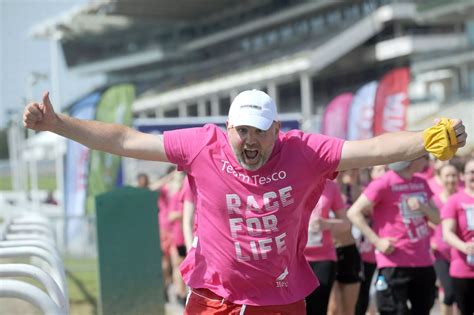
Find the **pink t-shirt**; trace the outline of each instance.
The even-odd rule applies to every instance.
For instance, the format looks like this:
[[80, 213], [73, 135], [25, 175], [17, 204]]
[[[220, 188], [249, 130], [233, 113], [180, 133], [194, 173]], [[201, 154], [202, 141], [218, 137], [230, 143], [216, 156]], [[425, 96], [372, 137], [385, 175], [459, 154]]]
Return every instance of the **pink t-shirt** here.
[[[178, 211], [182, 216], [184, 208], [184, 201], [193, 201], [193, 197], [187, 178], [184, 178], [182, 187], [179, 192], [174, 195], [172, 199], [173, 204], [175, 208], [169, 211]], [[185, 243], [184, 238], [182, 223], [182, 219], [178, 219], [171, 222], [172, 226], [173, 244], [176, 246], [184, 246]]]
[[[183, 215], [185, 201], [194, 202], [194, 196], [190, 187], [189, 182], [187, 177], [183, 180], [183, 185], [179, 193], [179, 204], [178, 211]], [[174, 244], [177, 246], [184, 246], [185, 244], [184, 236], [183, 232], [182, 219], [180, 220], [175, 220], [173, 223], [173, 234]]]
[[[451, 247], [444, 241], [442, 231], [442, 224], [440, 223], [435, 228], [431, 238], [430, 242], [436, 246], [436, 250], [433, 251], [434, 257], [437, 259], [443, 259], [449, 261], [451, 260], [450, 253]], [[439, 210], [440, 212], [444, 205], [440, 198], [439, 194], [433, 197], [433, 201]]]
[[427, 182], [433, 194], [437, 196], [438, 195], [443, 191], [443, 187], [438, 181], [436, 176], [433, 177], [427, 180]]
[[[362, 261], [368, 263], [374, 264], [376, 263], [375, 252], [375, 248], [373, 244], [368, 240], [365, 237], [359, 230], [358, 232], [359, 236], [356, 238], [356, 242], [360, 255]], [[369, 220], [369, 224], [371, 227], [371, 220]], [[354, 230], [355, 228], [353, 226], [353, 236], [354, 234]]]
[[[334, 244], [330, 230], [320, 231], [313, 231], [310, 226], [308, 229], [308, 241], [304, 252], [305, 256], [308, 261], [337, 261]], [[327, 219], [331, 210], [335, 211], [344, 210], [345, 208], [341, 193], [337, 184], [330, 180], [326, 180], [326, 184], [323, 192], [311, 214], [310, 223], [318, 218], [322, 218]]]
[[[474, 241], [474, 197], [469, 195], [463, 190], [450, 197], [443, 208], [441, 212], [442, 219], [455, 219], [456, 223], [456, 229], [458, 237], [463, 241], [466, 242]], [[471, 266], [466, 263], [466, 255], [460, 251], [452, 247], [451, 250], [451, 257], [450, 274], [452, 277], [463, 278], [474, 278], [474, 266]]]
[[182, 220], [178, 219], [170, 221], [169, 216], [171, 212], [177, 212], [182, 214], [184, 202], [183, 197], [184, 197], [183, 192], [184, 185], [180, 190], [173, 193], [166, 187], [162, 189], [162, 193], [159, 204], [160, 204], [159, 221], [160, 219], [160, 229], [164, 229], [166, 231], [171, 233], [172, 239], [172, 244], [176, 246], [180, 246], [184, 245], [184, 238], [182, 230]]
[[302, 230], [302, 226], [308, 226], [310, 214], [323, 190], [326, 179], [334, 176], [341, 157], [343, 140], [294, 130], [280, 134], [269, 159], [266, 164], [256, 171], [244, 170], [237, 161], [228, 142], [227, 135], [215, 125], [207, 125], [201, 128], [194, 128], [164, 132], [165, 151], [169, 160], [188, 172], [196, 194], [197, 232], [198, 242], [196, 248], [190, 252], [181, 266], [181, 271], [186, 283], [192, 288], [206, 288], [234, 303], [254, 305], [276, 305], [287, 304], [302, 300], [317, 287], [318, 282], [303, 254], [307, 239], [307, 230]]
[[165, 185], [160, 188], [160, 193], [158, 199], [158, 221], [160, 229], [160, 231], [167, 233], [171, 233], [172, 231], [172, 224], [169, 220], [168, 217], [170, 209], [170, 202], [171, 196], [168, 187]]
[[389, 255], [384, 255], [376, 250], [376, 260], [378, 268], [389, 267], [420, 267], [432, 265], [432, 260], [430, 256], [430, 232], [425, 215], [420, 211], [413, 211], [408, 208], [407, 204], [407, 200], [412, 197], [418, 198], [421, 202], [426, 203], [432, 198], [432, 193], [425, 180], [414, 175], [411, 180], [407, 180], [401, 177], [394, 171], [389, 171], [381, 177], [371, 182], [364, 192], [365, 195], [374, 205], [372, 220], [372, 228], [379, 237], [392, 237], [396, 239], [395, 248], [394, 252]]

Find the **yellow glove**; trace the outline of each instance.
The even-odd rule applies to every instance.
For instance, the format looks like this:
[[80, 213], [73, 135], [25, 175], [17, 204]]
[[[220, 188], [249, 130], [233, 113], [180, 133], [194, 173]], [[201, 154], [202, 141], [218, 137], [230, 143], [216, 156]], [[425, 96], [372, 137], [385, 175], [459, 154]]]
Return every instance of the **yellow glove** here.
[[452, 121], [446, 118], [442, 118], [440, 122], [436, 125], [426, 129], [423, 131], [424, 145], [425, 149], [432, 154], [438, 159], [443, 161], [451, 159], [455, 154], [457, 150], [457, 140], [455, 132], [452, 125]]

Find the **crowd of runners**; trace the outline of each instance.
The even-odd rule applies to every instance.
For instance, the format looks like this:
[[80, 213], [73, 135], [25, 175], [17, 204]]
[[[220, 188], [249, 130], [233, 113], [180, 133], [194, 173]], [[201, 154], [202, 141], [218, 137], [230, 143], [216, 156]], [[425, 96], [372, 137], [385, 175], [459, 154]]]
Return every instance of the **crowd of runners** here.
[[[474, 160], [455, 158], [450, 163], [430, 160], [428, 153], [445, 160], [453, 157], [457, 149], [465, 145], [467, 137], [463, 123], [458, 119], [443, 119], [424, 131], [387, 133], [368, 140], [350, 141], [294, 130], [281, 133], [275, 102], [264, 92], [251, 90], [238, 94], [231, 104], [226, 131], [210, 124], [203, 127], [170, 131], [160, 135], [145, 134], [124, 126], [77, 119], [55, 113], [47, 93], [41, 102], [30, 103], [24, 110], [24, 124], [27, 128], [50, 131], [79, 142], [91, 148], [133, 158], [174, 163], [178, 167], [154, 188], [161, 190], [159, 208], [162, 247], [170, 261], [163, 263], [164, 268], [173, 267], [167, 282], [180, 281], [178, 296], [183, 300], [187, 290], [185, 314], [364, 314], [370, 305], [371, 280], [375, 273], [375, 306], [380, 314], [429, 314], [437, 296], [436, 281], [438, 277], [445, 315], [453, 311], [453, 302], [461, 315], [473, 314], [474, 262]], [[182, 277], [177, 273], [179, 264]]]
[[[308, 239], [304, 253], [307, 260], [319, 280], [319, 287], [305, 298], [307, 314], [354, 314], [358, 315], [384, 313], [406, 314], [410, 304], [414, 314], [428, 314], [438, 299], [441, 315], [462, 314], [471, 314], [470, 301], [469, 278], [474, 278], [473, 272], [461, 272], [470, 269], [466, 254], [464, 267], [455, 267], [463, 264], [463, 260], [454, 262], [451, 273], [452, 250], [458, 251], [453, 255], [458, 261], [464, 250], [450, 245], [443, 235], [442, 218], [447, 219], [448, 235], [453, 223], [458, 224], [458, 211], [465, 211], [466, 226], [460, 226], [460, 236], [474, 226], [474, 157], [456, 157], [449, 161], [440, 161], [426, 155], [409, 163], [396, 163], [340, 172], [337, 178], [326, 182], [322, 195], [312, 211], [308, 227]], [[145, 175], [141, 173], [137, 178], [138, 186], [160, 190], [158, 206], [161, 245], [163, 254], [162, 265], [166, 287], [174, 283], [179, 303], [185, 304], [186, 288], [179, 272], [179, 265], [193, 246], [194, 230], [194, 198], [185, 173], [170, 168], [169, 173], [153, 185], [141, 184]], [[454, 203], [471, 196], [471, 206], [460, 209], [444, 207], [450, 197]], [[431, 216], [420, 209], [424, 202], [434, 210]], [[369, 232], [363, 232], [368, 226], [378, 237], [372, 240]], [[470, 245], [468, 241], [465, 248], [468, 254]], [[384, 224], [386, 232], [378, 229]], [[366, 224], [361, 226], [358, 220], [363, 220]], [[346, 213], [350, 209], [350, 221]], [[384, 237], [388, 242], [380, 241]]]

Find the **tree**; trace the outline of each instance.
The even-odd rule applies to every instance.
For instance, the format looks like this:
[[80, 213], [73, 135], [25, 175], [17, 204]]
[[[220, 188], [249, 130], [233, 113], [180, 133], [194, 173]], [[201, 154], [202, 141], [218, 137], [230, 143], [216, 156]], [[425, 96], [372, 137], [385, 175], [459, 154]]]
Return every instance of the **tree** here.
[[3, 128], [5, 129], [0, 129], [0, 160], [9, 158], [8, 143], [8, 137], [7, 128]]

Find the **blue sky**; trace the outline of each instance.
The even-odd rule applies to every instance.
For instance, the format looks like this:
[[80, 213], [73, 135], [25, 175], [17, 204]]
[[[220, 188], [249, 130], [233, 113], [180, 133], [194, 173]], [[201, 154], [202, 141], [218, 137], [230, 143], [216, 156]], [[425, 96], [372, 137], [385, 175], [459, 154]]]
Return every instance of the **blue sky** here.
[[[34, 26], [48, 19], [56, 17], [78, 5], [87, 3], [87, 0], [0, 0], [0, 124], [0, 128], [4, 128], [11, 113], [21, 113], [24, 106], [28, 88], [28, 76], [33, 72], [45, 74], [50, 77], [51, 62], [50, 57], [50, 43], [46, 40], [31, 39], [28, 35], [29, 30]], [[61, 105], [52, 100], [55, 108], [64, 107], [100, 84], [101, 79], [86, 77], [78, 77], [67, 71], [61, 54], [59, 62], [60, 93]], [[51, 90], [52, 85], [49, 79], [45, 79], [32, 88], [31, 91], [35, 99], [40, 99], [43, 91], [47, 89]]]

